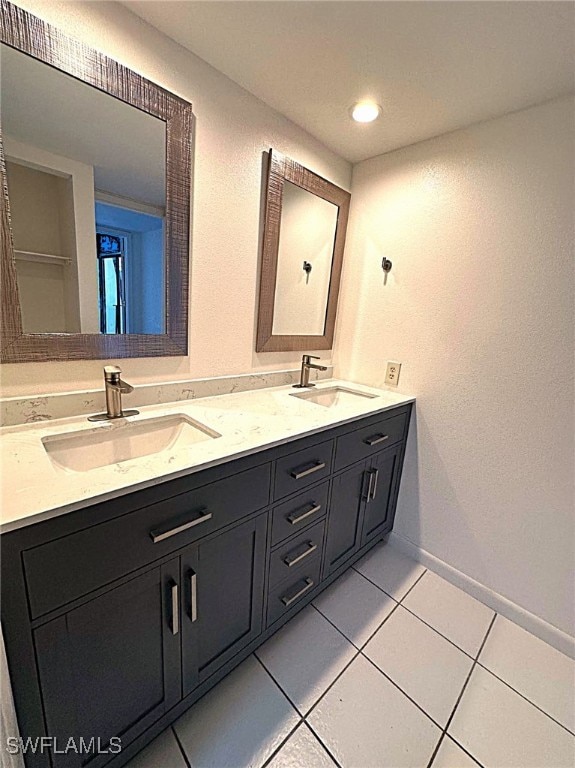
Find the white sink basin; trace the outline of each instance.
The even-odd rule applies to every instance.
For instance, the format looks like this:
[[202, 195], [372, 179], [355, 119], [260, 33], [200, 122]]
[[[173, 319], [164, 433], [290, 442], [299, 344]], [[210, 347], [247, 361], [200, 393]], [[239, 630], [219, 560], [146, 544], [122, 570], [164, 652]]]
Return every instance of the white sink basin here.
[[304, 400], [326, 407], [342, 406], [355, 402], [359, 399], [363, 398], [370, 399], [377, 397], [377, 395], [357, 391], [346, 387], [335, 386], [315, 390], [311, 390], [298, 393], [289, 393], [294, 397]]
[[179, 450], [200, 442], [222, 436], [201, 423], [181, 414], [175, 414], [130, 422], [123, 420], [106, 422], [96, 427], [42, 438], [43, 446], [53, 463], [64, 469], [81, 472], [171, 450]]

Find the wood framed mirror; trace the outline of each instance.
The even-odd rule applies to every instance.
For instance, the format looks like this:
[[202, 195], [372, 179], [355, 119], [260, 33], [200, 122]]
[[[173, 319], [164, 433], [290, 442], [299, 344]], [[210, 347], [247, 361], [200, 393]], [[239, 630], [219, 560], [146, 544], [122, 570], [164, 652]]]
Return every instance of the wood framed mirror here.
[[0, 136], [1, 216], [0, 294], [1, 312], [1, 362], [14, 362], [187, 355], [188, 348], [188, 320], [192, 105], [106, 56], [73, 39], [6, 0], [1, 0], [2, 132]]
[[262, 252], [256, 352], [332, 349], [350, 200], [350, 193], [323, 178], [296, 162], [270, 149], [269, 153]]

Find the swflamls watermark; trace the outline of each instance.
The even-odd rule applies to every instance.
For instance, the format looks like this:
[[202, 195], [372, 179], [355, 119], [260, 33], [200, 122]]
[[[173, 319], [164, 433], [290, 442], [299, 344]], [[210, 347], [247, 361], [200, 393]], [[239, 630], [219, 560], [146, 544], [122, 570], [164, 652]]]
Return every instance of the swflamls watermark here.
[[25, 754], [29, 752], [43, 754], [47, 753], [58, 754], [64, 754], [75, 753], [81, 755], [118, 754], [122, 749], [121, 738], [113, 737], [108, 740], [103, 740], [99, 737], [70, 737], [66, 739], [61, 739], [54, 737], [44, 736], [40, 737], [7, 737], [5, 751], [13, 755], [20, 753]]

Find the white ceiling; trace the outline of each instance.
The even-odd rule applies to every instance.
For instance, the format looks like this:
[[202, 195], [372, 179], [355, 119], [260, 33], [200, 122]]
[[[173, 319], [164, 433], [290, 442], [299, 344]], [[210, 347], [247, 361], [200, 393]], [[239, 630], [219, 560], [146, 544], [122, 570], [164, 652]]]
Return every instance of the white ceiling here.
[[[570, 2], [524, 2], [520, 0], [453, 2], [423, 0], [410, 2], [307, 0], [244, 0], [126, 0], [123, 5], [190, 50], [312, 134], [336, 152], [353, 163], [482, 120], [566, 94], [574, 89], [575, 55], [575, 5]], [[383, 106], [383, 116], [374, 124], [360, 125], [352, 122], [347, 111], [353, 102], [369, 96]]]

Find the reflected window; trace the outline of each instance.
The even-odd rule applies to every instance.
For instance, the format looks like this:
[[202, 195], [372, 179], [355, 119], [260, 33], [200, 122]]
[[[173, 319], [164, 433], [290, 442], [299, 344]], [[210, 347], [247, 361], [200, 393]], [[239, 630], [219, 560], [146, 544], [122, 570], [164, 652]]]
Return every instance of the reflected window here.
[[100, 332], [110, 334], [126, 334], [125, 260], [128, 248], [128, 237], [100, 230], [96, 232], [98, 265]]

